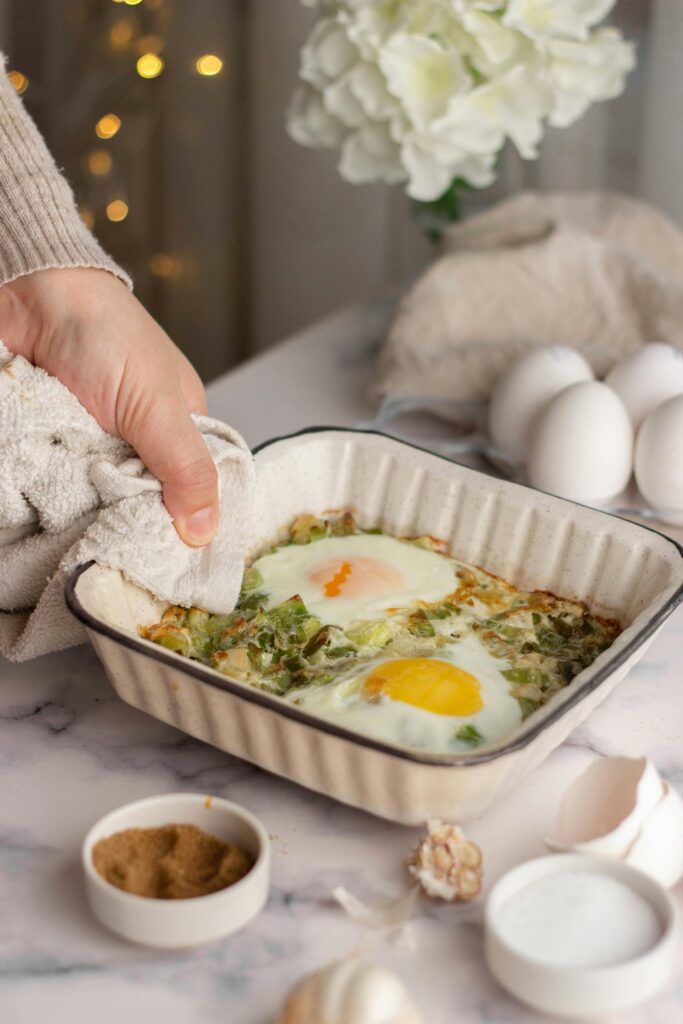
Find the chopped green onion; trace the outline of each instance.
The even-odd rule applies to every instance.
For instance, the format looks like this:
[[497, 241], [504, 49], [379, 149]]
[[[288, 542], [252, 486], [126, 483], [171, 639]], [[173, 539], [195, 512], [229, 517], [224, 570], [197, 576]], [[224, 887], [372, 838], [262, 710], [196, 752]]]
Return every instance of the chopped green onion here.
[[455, 734], [455, 739], [468, 745], [474, 747], [481, 745], [484, 741], [484, 738], [478, 730], [473, 724], [470, 723], [461, 727]]

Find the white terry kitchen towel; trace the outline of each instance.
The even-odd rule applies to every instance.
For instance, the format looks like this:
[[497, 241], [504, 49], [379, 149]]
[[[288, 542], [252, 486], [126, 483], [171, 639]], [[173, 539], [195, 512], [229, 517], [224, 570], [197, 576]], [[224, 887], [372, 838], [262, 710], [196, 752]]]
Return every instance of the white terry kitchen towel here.
[[64, 584], [77, 565], [92, 560], [117, 570], [164, 601], [224, 613], [233, 609], [239, 593], [251, 514], [254, 477], [254, 462], [246, 443], [236, 431], [212, 418], [194, 417], [218, 469], [221, 512], [217, 537], [205, 548], [189, 548], [180, 540], [161, 498], [161, 483], [150, 475], [128, 444], [107, 434], [62, 383], [20, 357], [12, 355], [0, 341], [0, 653], [17, 662], [84, 641], [84, 628], [70, 615], [63, 598]]
[[408, 395], [476, 402], [487, 398], [496, 379], [519, 354], [538, 344], [566, 344], [584, 353], [598, 375], [604, 374], [619, 357], [650, 341], [665, 341], [683, 348], [683, 233], [656, 210], [639, 201], [611, 193], [550, 193], [524, 192], [448, 229], [445, 238], [445, 253], [430, 266], [402, 301], [381, 353], [375, 395]]

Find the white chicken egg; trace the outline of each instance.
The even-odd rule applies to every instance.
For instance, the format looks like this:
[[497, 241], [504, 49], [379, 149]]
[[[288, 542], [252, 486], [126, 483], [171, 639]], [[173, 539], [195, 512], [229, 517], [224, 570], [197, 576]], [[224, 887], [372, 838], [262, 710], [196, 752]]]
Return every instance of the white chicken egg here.
[[583, 357], [575, 350], [567, 346], [556, 345], [539, 347], [521, 357], [497, 382], [490, 400], [488, 427], [490, 437], [502, 458], [512, 465], [521, 465], [526, 458], [532, 424], [540, 412], [554, 396], [573, 384], [594, 379], [592, 369]]
[[387, 609], [411, 605], [417, 601], [436, 602], [453, 592], [457, 585], [453, 562], [436, 553], [386, 535], [359, 534], [341, 537], [328, 537], [306, 545], [285, 546], [257, 560], [253, 566], [259, 570], [263, 582], [259, 589], [267, 595], [269, 608], [299, 594], [310, 613], [328, 624], [345, 627], [355, 620], [382, 619]]
[[522, 720], [520, 705], [510, 692], [510, 684], [501, 673], [509, 666], [505, 660], [493, 657], [474, 634], [468, 634], [460, 641], [441, 649], [433, 656], [374, 661], [346, 679], [320, 687], [310, 687], [291, 692], [286, 697], [305, 709], [349, 728], [390, 743], [442, 753], [470, 750], [480, 742], [492, 742], [510, 733]]
[[683, 394], [670, 399], [647, 415], [638, 433], [635, 450], [635, 476], [640, 492], [649, 504], [670, 522], [683, 523]]
[[683, 394], [683, 352], [669, 344], [654, 342], [643, 346], [617, 362], [605, 378], [605, 383], [618, 394], [625, 406], [636, 432], [650, 412], [670, 398]]
[[527, 470], [529, 481], [534, 487], [575, 501], [596, 504], [608, 501], [624, 489], [631, 475], [633, 458], [633, 433], [629, 417], [619, 397], [604, 383], [590, 381], [573, 385], [555, 397], [545, 408], [534, 425], [529, 451]]

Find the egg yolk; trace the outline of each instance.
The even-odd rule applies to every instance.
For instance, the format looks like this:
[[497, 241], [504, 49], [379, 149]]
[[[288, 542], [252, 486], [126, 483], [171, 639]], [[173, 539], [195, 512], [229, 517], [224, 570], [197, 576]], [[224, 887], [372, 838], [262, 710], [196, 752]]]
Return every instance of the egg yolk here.
[[394, 592], [403, 588], [403, 579], [400, 573], [392, 566], [378, 559], [362, 556], [346, 559], [336, 557], [328, 558], [315, 565], [309, 572], [309, 580], [318, 587], [324, 596], [331, 599], [342, 597], [348, 599], [363, 597], [372, 597]]
[[366, 678], [363, 689], [364, 695], [371, 700], [380, 695], [411, 705], [432, 713], [449, 716], [470, 716], [483, 708], [479, 681], [469, 673], [444, 661], [428, 658], [413, 658], [388, 661], [378, 667]]

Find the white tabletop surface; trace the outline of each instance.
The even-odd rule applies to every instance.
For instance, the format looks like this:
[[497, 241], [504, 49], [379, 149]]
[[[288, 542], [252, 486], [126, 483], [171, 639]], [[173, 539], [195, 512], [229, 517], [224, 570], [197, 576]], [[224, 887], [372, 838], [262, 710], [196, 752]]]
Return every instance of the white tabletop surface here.
[[[71, 1024], [75, 1022], [180, 1024], [272, 1024], [284, 991], [304, 972], [357, 947], [401, 973], [423, 1007], [426, 1024], [539, 1024], [544, 1019], [509, 998], [488, 975], [482, 956], [481, 905], [448, 906], [423, 900], [410, 930], [412, 950], [377, 933], [364, 934], [331, 902], [330, 891], [340, 883], [363, 897], [386, 898], [404, 891], [403, 859], [416, 840], [417, 831], [386, 823], [272, 776], [186, 736], [123, 704], [113, 693], [92, 649], [84, 647], [19, 666], [0, 663], [0, 1024]], [[271, 897], [265, 910], [248, 929], [221, 943], [193, 952], [164, 954], [135, 947], [109, 934], [91, 917], [85, 902], [78, 861], [81, 838], [95, 819], [121, 803], [147, 795], [181, 790], [223, 795], [241, 803], [262, 818], [272, 838], [274, 859]], [[683, 791], [683, 609], [667, 625], [639, 665], [578, 731], [515, 790], [467, 829], [484, 851], [487, 885], [509, 866], [543, 853], [542, 838], [548, 832], [557, 800], [569, 781], [598, 754], [647, 755], [673, 784]], [[312, 424], [351, 425], [372, 413], [365, 392], [372, 376], [372, 354], [382, 330], [384, 311], [380, 307], [343, 313], [221, 379], [209, 388], [210, 411], [239, 427], [251, 444]], [[655, 1001], [618, 1017], [620, 1024], [672, 1024], [683, 1019], [683, 980], [679, 975]]]

